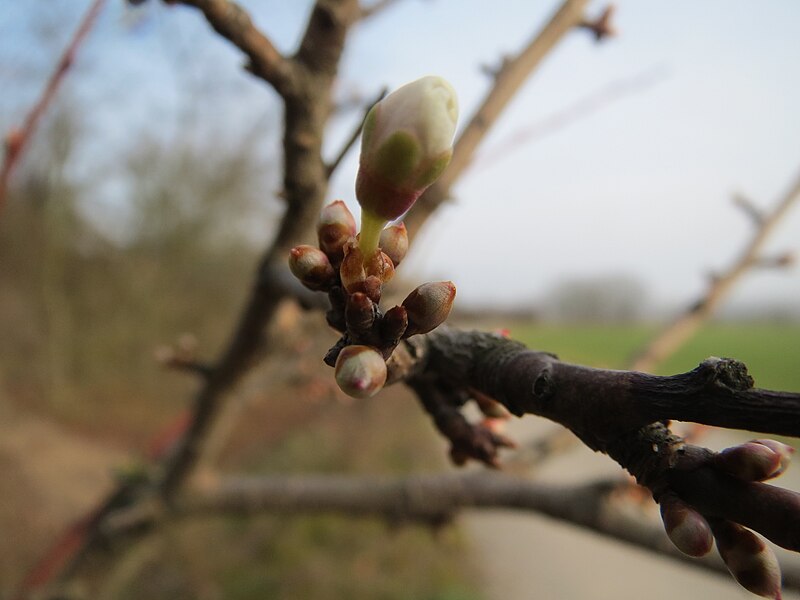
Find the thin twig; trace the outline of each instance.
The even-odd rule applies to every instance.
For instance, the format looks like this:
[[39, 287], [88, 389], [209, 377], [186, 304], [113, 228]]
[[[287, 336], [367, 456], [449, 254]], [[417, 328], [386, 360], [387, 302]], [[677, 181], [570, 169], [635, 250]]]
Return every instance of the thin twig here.
[[368, 103], [358, 124], [345, 142], [337, 155], [326, 167], [328, 178], [336, 170], [351, 149], [360, 137], [363, 126], [364, 120], [369, 111], [374, 105], [385, 97], [389, 89], [384, 87], [374, 99]]
[[66, 75], [73, 64], [78, 50], [85, 40], [95, 23], [103, 7], [105, 0], [94, 0], [85, 14], [79, 26], [59, 59], [55, 69], [48, 80], [42, 94], [33, 106], [20, 127], [11, 129], [6, 135], [4, 160], [0, 170], [0, 212], [3, 209], [11, 176], [43, 116], [52, 102]]
[[[723, 274], [717, 274], [710, 282], [705, 292], [657, 335], [634, 353], [629, 363], [633, 370], [652, 371], [655, 366], [671, 355], [682, 345], [693, 336], [706, 319], [713, 313], [730, 294], [735, 284], [751, 269], [758, 266], [762, 260], [761, 254], [768, 238], [792, 206], [800, 197], [800, 174], [789, 189], [770, 212], [764, 213], [758, 212], [757, 227], [750, 240], [734, 263]], [[753, 211], [747, 208], [748, 214], [753, 215]], [[783, 266], [792, 262], [784, 260]], [[746, 207], [752, 207], [751, 203], [747, 202]], [[744, 206], [740, 199], [737, 204]]]
[[589, 0], [566, 0], [541, 30], [517, 56], [505, 60], [495, 76], [493, 85], [477, 110], [456, 141], [452, 160], [443, 174], [420, 198], [404, 218], [411, 240], [416, 235], [424, 223], [450, 195], [450, 191], [455, 182], [469, 166], [481, 141], [523, 84], [567, 33], [585, 24], [584, 11]]
[[401, 0], [374, 0], [371, 4], [361, 7], [359, 19], [364, 20], [374, 17], [389, 8], [393, 5], [398, 3]]

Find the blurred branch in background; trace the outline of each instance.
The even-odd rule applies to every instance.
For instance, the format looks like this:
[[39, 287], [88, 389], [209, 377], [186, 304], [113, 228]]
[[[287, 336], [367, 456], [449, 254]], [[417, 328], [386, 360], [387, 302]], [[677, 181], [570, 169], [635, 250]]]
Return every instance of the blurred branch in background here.
[[[500, 67], [491, 73], [492, 85], [478, 108], [456, 140], [452, 160], [443, 174], [420, 198], [404, 218], [409, 234], [411, 242], [427, 220], [450, 196], [452, 187], [466, 169], [471, 165], [477, 149], [486, 135], [519, 90], [566, 34], [577, 28], [586, 27], [585, 9], [589, 0], [568, 0], [563, 2], [547, 23], [516, 56], [503, 58]], [[606, 35], [597, 36], [598, 42]]]
[[513, 135], [499, 141], [495, 146], [480, 154], [480, 159], [471, 167], [484, 169], [506, 158], [508, 154], [524, 145], [552, 134], [568, 126], [629, 96], [643, 92], [669, 78], [671, 73], [664, 65], [653, 67], [635, 75], [610, 82], [599, 89], [564, 108], [536, 122], [521, 126]]
[[788, 252], [776, 257], [763, 256], [763, 250], [769, 237], [800, 196], [800, 176], [798, 176], [784, 195], [770, 211], [764, 212], [758, 209], [748, 200], [740, 196], [734, 197], [734, 202], [753, 222], [754, 230], [751, 238], [746, 244], [738, 257], [728, 269], [721, 273], [712, 275], [707, 290], [681, 314], [653, 338], [635, 352], [629, 362], [630, 369], [648, 372], [671, 355], [695, 334], [699, 328], [714, 312], [730, 294], [737, 282], [752, 269], [765, 268], [788, 268], [794, 263], [794, 255]]
[[52, 102], [60, 86], [75, 60], [78, 51], [94, 25], [104, 5], [106, 0], [93, 0], [84, 17], [69, 43], [59, 59], [55, 69], [48, 80], [40, 96], [35, 102], [21, 125], [7, 132], [5, 138], [5, 152], [2, 165], [0, 167], [0, 213], [3, 209], [10, 179], [43, 116]]

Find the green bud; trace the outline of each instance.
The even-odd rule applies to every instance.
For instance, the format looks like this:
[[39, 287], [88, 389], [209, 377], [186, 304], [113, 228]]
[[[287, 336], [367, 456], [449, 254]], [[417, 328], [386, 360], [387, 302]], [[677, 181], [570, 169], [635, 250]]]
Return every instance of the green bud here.
[[356, 398], [366, 398], [375, 395], [384, 385], [387, 375], [386, 363], [380, 353], [372, 347], [359, 345], [351, 345], [342, 349], [336, 361], [335, 368], [335, 375], [336, 381], [341, 390], [350, 396]]

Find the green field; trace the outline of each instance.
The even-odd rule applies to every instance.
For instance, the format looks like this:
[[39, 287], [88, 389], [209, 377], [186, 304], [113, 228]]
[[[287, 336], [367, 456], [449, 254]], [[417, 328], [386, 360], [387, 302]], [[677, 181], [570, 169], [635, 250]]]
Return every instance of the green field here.
[[[786, 324], [711, 323], [704, 328], [677, 353], [658, 368], [657, 373], [666, 374], [689, 370], [709, 355], [735, 358], [745, 362], [758, 387], [796, 391], [800, 389], [800, 324]], [[554, 352], [563, 360], [594, 366], [612, 368], [624, 368], [628, 358], [635, 349], [655, 334], [658, 328], [644, 325], [586, 325], [518, 324], [510, 327], [512, 337], [523, 342], [532, 348]]]

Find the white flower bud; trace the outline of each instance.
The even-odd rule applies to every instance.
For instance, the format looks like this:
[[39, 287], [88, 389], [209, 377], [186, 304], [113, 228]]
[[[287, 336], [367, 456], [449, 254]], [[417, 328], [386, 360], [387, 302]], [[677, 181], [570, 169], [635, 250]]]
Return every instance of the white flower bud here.
[[440, 77], [427, 76], [403, 86], [376, 104], [367, 115], [363, 128], [360, 164], [356, 185], [356, 194], [362, 209], [362, 239], [365, 255], [370, 254], [375, 247], [383, 225], [405, 213], [428, 186], [436, 180], [450, 161], [458, 113], [456, 94], [450, 84]]

